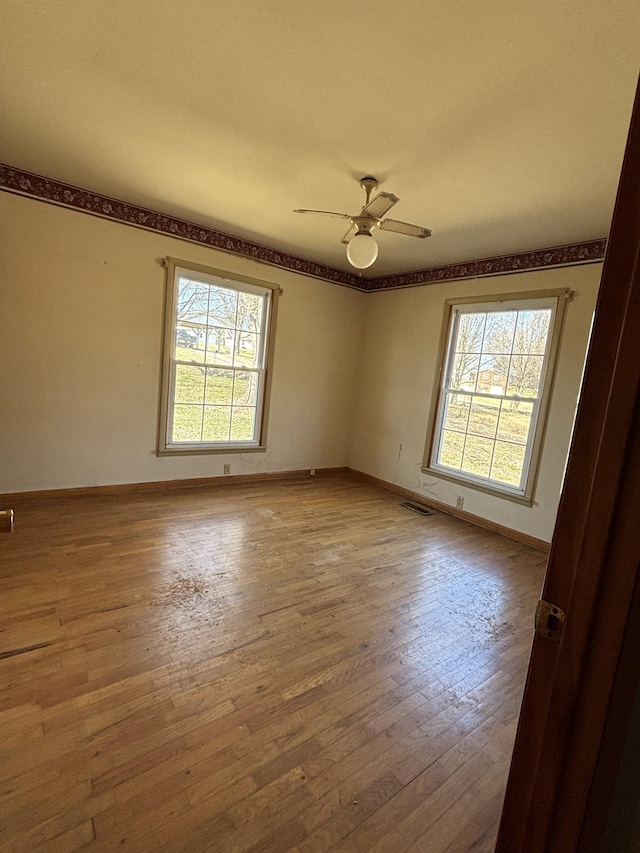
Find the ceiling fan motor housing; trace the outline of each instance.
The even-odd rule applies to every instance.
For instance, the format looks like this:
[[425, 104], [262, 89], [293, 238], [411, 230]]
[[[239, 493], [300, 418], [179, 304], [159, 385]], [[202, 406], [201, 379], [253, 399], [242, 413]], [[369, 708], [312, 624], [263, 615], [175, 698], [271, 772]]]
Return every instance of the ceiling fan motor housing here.
[[364, 216], [357, 216], [352, 218], [352, 223], [357, 229], [357, 233], [365, 233], [373, 237], [373, 229], [379, 226], [380, 220], [370, 216]]

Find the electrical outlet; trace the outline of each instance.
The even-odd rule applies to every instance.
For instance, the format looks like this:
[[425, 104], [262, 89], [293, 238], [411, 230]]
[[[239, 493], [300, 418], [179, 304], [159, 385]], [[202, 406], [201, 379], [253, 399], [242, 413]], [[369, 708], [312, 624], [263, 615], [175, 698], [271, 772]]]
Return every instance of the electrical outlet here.
[[464, 505], [464, 497], [460, 495], [456, 495], [456, 508], [459, 509], [463, 509]]
[[310, 469], [309, 474], [310, 472], [310, 476], [315, 476], [316, 471], [314, 470], [316, 469]]
[[231, 472], [231, 467], [230, 463], [225, 463], [223, 466], [223, 474], [228, 476]]

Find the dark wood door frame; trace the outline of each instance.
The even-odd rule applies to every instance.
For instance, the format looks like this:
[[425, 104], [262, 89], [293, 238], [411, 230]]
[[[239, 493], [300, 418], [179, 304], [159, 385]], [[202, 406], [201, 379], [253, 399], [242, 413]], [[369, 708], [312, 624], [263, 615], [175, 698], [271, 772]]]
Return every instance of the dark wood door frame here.
[[621, 683], [627, 691], [638, 689], [638, 669], [628, 651], [636, 614], [634, 595], [640, 564], [640, 213], [640, 88], [636, 97], [599, 294], [583, 386], [542, 596], [567, 612], [561, 644], [535, 636], [496, 850], [500, 853], [596, 851], [605, 825], [623, 740], [620, 736], [628, 723], [631, 705], [622, 699]]

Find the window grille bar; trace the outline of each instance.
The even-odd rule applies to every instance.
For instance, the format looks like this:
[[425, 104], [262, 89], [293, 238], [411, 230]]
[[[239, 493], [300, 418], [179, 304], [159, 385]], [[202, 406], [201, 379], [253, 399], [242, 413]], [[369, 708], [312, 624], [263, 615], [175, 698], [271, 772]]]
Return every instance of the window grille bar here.
[[535, 403], [541, 398], [537, 397], [523, 397], [515, 395], [500, 395], [483, 392], [473, 392], [447, 387], [442, 390], [447, 394], [454, 394], [458, 396], [473, 397], [481, 397], [487, 399], [492, 399], [497, 401], [512, 402], [524, 402]]

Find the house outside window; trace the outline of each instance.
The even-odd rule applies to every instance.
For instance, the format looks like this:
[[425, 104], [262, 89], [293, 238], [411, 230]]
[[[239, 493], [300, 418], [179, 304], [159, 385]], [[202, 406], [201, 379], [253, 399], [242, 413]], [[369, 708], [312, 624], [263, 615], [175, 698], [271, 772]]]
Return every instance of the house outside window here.
[[532, 500], [561, 329], [564, 307], [570, 295], [564, 290], [447, 301], [446, 305], [444, 343], [438, 374], [438, 388], [422, 471], [530, 505]]
[[162, 396], [158, 453], [196, 453], [265, 450], [268, 403], [273, 353], [275, 319], [279, 287], [265, 282], [169, 258], [166, 262], [167, 278]]

